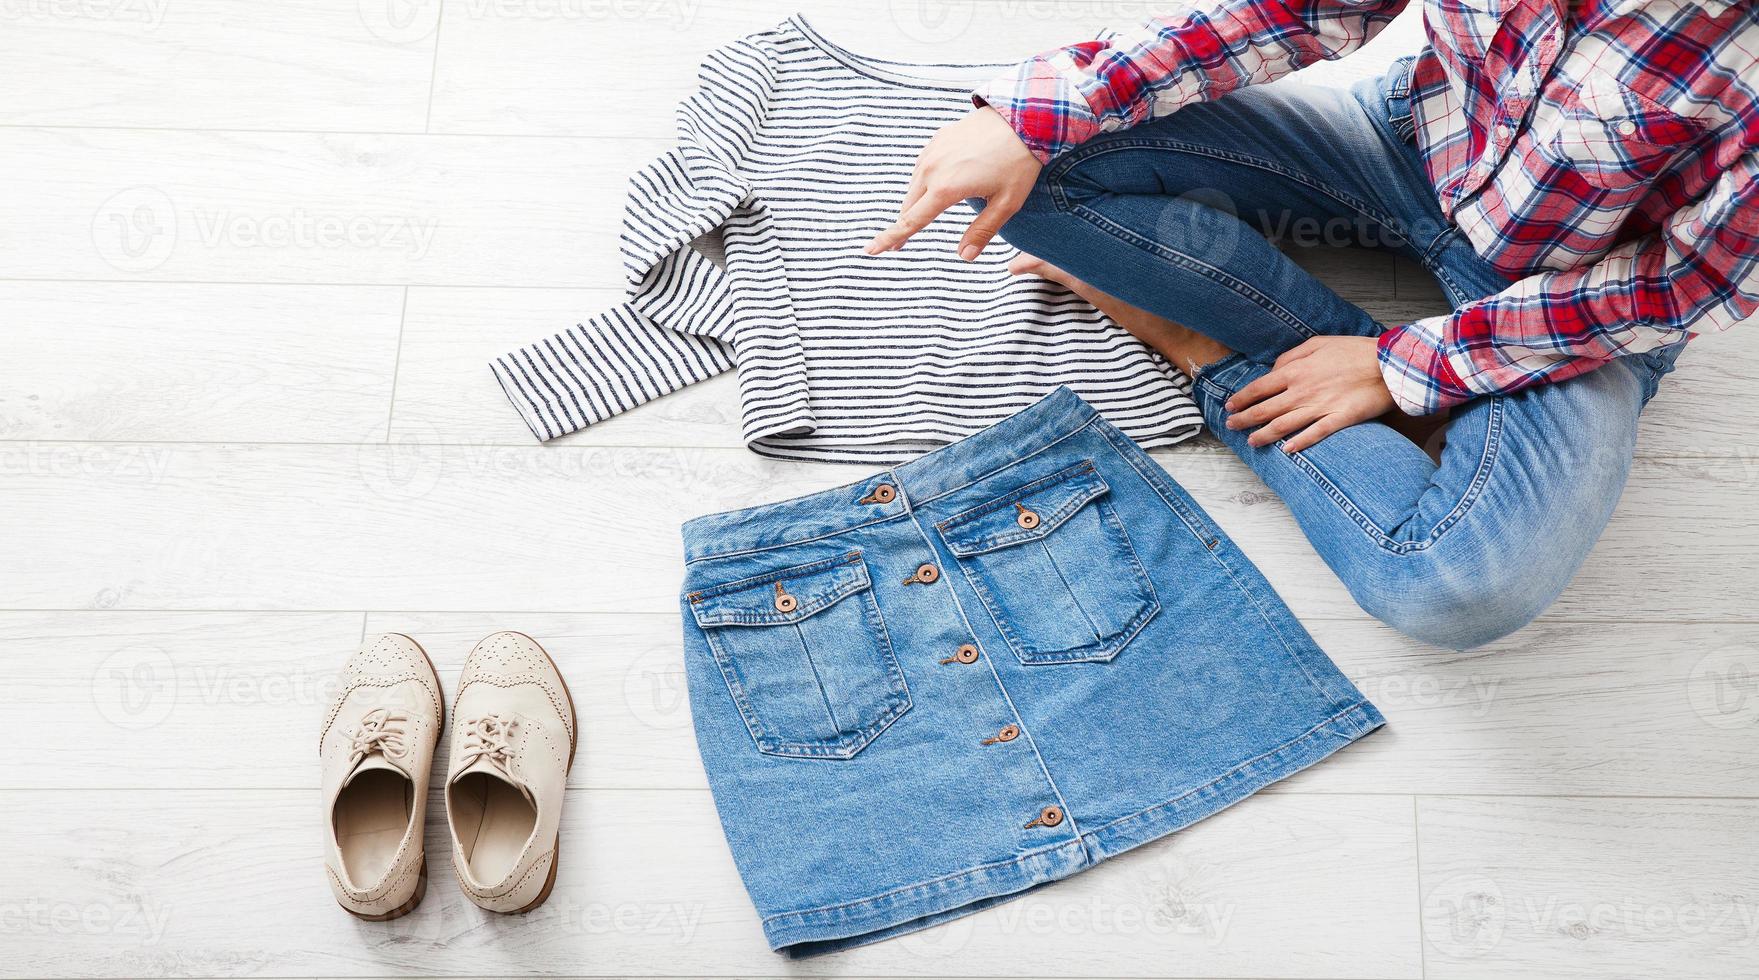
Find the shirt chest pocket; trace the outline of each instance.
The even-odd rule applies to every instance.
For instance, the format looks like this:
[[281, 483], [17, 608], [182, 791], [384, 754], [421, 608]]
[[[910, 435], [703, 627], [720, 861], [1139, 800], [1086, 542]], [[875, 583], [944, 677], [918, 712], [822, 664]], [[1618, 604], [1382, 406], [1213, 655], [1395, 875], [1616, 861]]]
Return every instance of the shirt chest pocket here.
[[1122, 650], [1160, 609], [1158, 597], [1109, 498], [1109, 487], [1089, 461], [1034, 481], [935, 525], [990, 614], [998, 630], [1021, 662], [1028, 665], [1110, 661]]
[[1544, 105], [1544, 126], [1537, 135], [1540, 151], [1553, 165], [1570, 170], [1594, 187], [1608, 191], [1641, 189], [1662, 172], [1677, 153], [1697, 139], [1702, 132], [1701, 124], [1640, 96], [1609, 76], [1593, 76], [1580, 86], [1562, 91], [1557, 99]]
[[690, 594], [689, 605], [705, 635], [735, 703], [759, 751], [777, 757], [850, 760], [911, 707], [911, 700], [860, 552], [835, 558], [781, 569]]

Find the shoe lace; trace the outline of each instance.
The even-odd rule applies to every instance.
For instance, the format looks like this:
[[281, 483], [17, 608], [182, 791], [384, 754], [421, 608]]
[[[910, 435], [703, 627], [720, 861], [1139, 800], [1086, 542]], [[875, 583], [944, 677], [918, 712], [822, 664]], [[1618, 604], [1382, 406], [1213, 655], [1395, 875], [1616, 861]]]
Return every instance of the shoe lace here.
[[506, 776], [511, 777], [510, 737], [517, 722], [513, 719], [491, 714], [465, 720], [463, 732], [464, 740], [460, 768], [467, 768], [480, 759], [485, 759]]
[[406, 728], [409, 718], [406, 713], [394, 711], [387, 708], [376, 708], [366, 713], [356, 727], [348, 732], [351, 739], [351, 756], [350, 767], [357, 765], [370, 754], [377, 752], [391, 759], [401, 759], [408, 753], [405, 738]]

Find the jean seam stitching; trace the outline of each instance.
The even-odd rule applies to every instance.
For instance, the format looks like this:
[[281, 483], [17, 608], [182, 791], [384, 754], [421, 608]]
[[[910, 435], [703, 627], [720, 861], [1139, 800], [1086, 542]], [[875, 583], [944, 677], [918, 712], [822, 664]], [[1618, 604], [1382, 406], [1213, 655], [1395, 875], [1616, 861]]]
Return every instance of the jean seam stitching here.
[[[832, 905], [774, 913], [761, 920], [765, 925], [782, 920], [797, 920], [860, 909], [915, 890], [1019, 865], [1077, 843], [1081, 844], [1092, 854], [1092, 844], [1087, 840], [1115, 826], [1156, 815], [1242, 773], [1251, 772], [1271, 757], [1307, 742], [1329, 727], [1356, 714], [1366, 715], [1372, 705], [1365, 700], [1359, 699], [1348, 707], [1333, 714], [1299, 735], [1240, 764], [1226, 773], [1176, 796], [1115, 819], [1102, 826], [1081, 832], [1073, 839], [1027, 852], [1010, 859], [985, 864], [892, 889], [886, 892]], [[1352, 742], [1373, 730], [1369, 729], [1351, 734]]]
[[1342, 191], [1331, 184], [1305, 173], [1281, 166], [1272, 161], [1250, 155], [1219, 150], [1202, 144], [1173, 140], [1142, 137], [1112, 139], [1068, 154], [1050, 180], [1058, 198], [1063, 199], [1061, 180], [1079, 163], [1119, 150], [1149, 147], [1188, 153], [1259, 169], [1288, 178], [1320, 192], [1349, 208], [1356, 210], [1361, 216], [1379, 222], [1390, 229], [1399, 230], [1400, 224], [1396, 219], [1373, 204]]
[[[1195, 515], [1187, 514], [1184, 508], [1166, 496], [1159, 486], [1154, 476], [1143, 470], [1136, 459], [1113, 439], [1110, 432], [1102, 428], [1101, 434], [1113, 443], [1114, 450], [1150, 487], [1164, 502], [1190, 533], [1203, 543], [1212, 556], [1220, 543], [1220, 537]], [[1132, 442], [1130, 448], [1136, 448]]]
[[[1360, 713], [1365, 714], [1364, 708], [1373, 706], [1359, 695], [1351, 704], [1335, 712], [1300, 735], [1276, 747], [1263, 752], [1219, 776], [1174, 798], [1116, 819], [1104, 825], [1088, 830], [1087, 834], [1098, 834], [1115, 826], [1137, 820], [1185, 800], [1233, 777], [1238, 773], [1249, 771], [1267, 759], [1306, 741], [1322, 731], [1354, 714]], [[1351, 742], [1367, 733], [1356, 733]]]
[[1196, 273], [1232, 291], [1277, 317], [1308, 338], [1316, 337], [1319, 332], [1293, 311], [1279, 303], [1272, 297], [1254, 288], [1248, 283], [1199, 259], [1142, 236], [1086, 206], [1075, 206], [1069, 213], [1088, 222], [1098, 229], [1126, 243], [1149, 252], [1164, 260]]
[[[1301, 671], [1315, 692], [1329, 700], [1333, 696], [1314, 676], [1303, 657], [1290, 643], [1289, 638], [1252, 589], [1243, 582], [1228, 562], [1219, 545], [1220, 539], [1197, 533], [1199, 540], [1204, 541], [1210, 558], [1228, 577], [1235, 587], [1250, 603], [1266, 626], [1282, 645], [1285, 652]], [[1132, 454], [1124, 453], [1120, 447], [1118, 452], [1138, 473], [1169, 509], [1190, 529], [1190, 524], [1184, 517], [1182, 508], [1164, 491], [1152, 474], [1143, 471]]]
[[[1400, 551], [1407, 550], [1390, 536], [1362, 511], [1360, 507], [1300, 451], [1286, 454], [1333, 503], [1372, 540], [1387, 550]], [[1209, 378], [1200, 376], [1199, 381], [1217, 395], [1223, 397], [1231, 393]]]
[[[845, 528], [839, 528], [802, 539], [689, 558], [685, 562], [686, 566], [725, 558], [742, 557], [793, 546], [821, 541], [911, 515], [916, 509], [963, 490], [983, 480], [1035, 458], [1083, 432], [1101, 418], [1097, 413], [1068, 432], [1059, 436], [1043, 447], [999, 465], [963, 484], [948, 489], [920, 501], [912, 500], [909, 509]], [[774, 506], [813, 497], [813, 493], [777, 502]]]
[[1492, 398], [1489, 405], [1490, 418], [1485, 446], [1475, 473], [1466, 493], [1450, 512], [1429, 533], [1425, 546], [1434, 543], [1448, 530], [1462, 519], [1480, 497], [1488, 481], [1499, 452], [1503, 425], [1504, 403], [1500, 398]]
[[[1031, 748], [1047, 786], [1068, 819], [1071, 830], [1075, 832], [1074, 843], [1080, 843], [1084, 855], [1091, 861], [1097, 857], [1084, 841], [1076, 818], [1067, 798], [1051, 772], [1043, 753], [995, 665], [992, 651], [983, 650], [983, 660], [1011, 714], [1020, 727], [1027, 744]], [[947, 593], [969, 637], [981, 647], [982, 642], [957, 591], [949, 581], [947, 585]], [[909, 515], [911, 525], [917, 530], [919, 538], [930, 551], [939, 554], [918, 512], [913, 508]], [[845, 903], [837, 908], [849, 908], [878, 900], [885, 896], [875, 896], [865, 900]], [[1099, 418], [1097, 414], [1075, 431], [1082, 431]], [[1069, 842], [1042, 849], [1048, 852]], [[939, 880], [948, 880], [958, 875], [948, 875]], [[908, 889], [896, 889], [900, 892]]]

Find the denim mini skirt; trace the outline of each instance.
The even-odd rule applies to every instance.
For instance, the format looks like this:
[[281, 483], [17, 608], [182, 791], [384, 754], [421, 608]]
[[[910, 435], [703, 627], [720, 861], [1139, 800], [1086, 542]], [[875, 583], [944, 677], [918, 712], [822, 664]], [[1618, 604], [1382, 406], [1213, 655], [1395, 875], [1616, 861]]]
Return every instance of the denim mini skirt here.
[[682, 601], [687, 681], [696, 736], [727, 841], [772, 948], [799, 956], [847, 948], [914, 931], [994, 905], [1184, 827], [1322, 759], [1383, 724], [1382, 716], [1334, 666], [1251, 563], [1161, 467], [1072, 392], [1064, 388], [982, 433], [848, 486], [765, 506], [699, 518], [684, 525], [687, 572]]

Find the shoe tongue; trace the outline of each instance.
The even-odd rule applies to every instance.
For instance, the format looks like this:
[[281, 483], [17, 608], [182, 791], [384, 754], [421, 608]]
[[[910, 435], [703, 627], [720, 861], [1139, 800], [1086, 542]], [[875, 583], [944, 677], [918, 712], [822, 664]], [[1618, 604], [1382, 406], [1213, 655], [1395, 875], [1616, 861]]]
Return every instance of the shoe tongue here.
[[362, 760], [348, 776], [343, 785], [344, 789], [365, 772], [385, 770], [394, 772], [407, 778], [411, 778], [408, 772], [390, 761], [381, 753], [372, 753]]
[[535, 806], [535, 802], [529, 789], [519, 780], [505, 772], [486, 758], [478, 758], [453, 776], [450, 782], [454, 784], [468, 775], [482, 774], [513, 787]]

